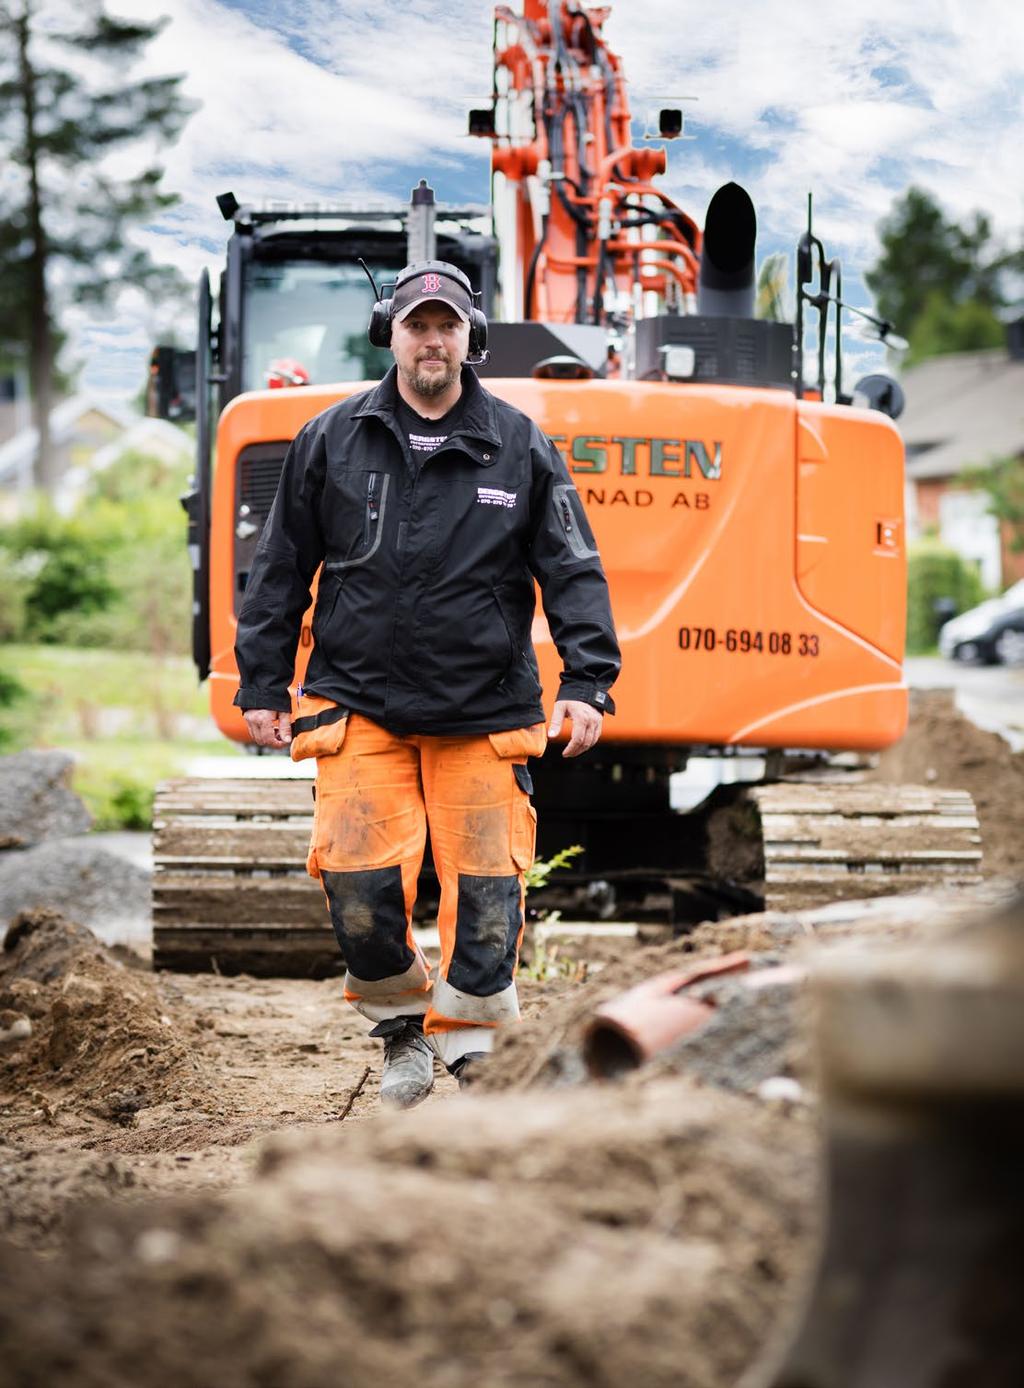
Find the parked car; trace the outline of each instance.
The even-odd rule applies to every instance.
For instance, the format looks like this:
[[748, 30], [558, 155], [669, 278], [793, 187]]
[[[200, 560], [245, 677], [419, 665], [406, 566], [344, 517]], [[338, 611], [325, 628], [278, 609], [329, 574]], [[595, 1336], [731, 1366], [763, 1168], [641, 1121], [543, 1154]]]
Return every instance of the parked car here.
[[955, 617], [943, 625], [939, 634], [939, 648], [942, 656], [967, 663], [1004, 664], [1024, 662], [1024, 580], [1020, 580], [999, 597], [985, 602]]

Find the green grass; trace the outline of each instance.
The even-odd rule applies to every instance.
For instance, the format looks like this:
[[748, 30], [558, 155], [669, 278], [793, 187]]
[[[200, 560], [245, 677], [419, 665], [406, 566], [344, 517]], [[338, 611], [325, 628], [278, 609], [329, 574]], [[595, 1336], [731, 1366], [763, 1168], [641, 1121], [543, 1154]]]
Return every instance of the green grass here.
[[185, 774], [188, 762], [194, 757], [220, 755], [230, 759], [242, 754], [227, 738], [215, 742], [184, 740], [171, 741], [119, 738], [108, 738], [82, 742], [66, 742], [59, 745], [77, 759], [72, 778], [73, 789], [80, 795], [93, 817], [95, 830], [126, 829], [147, 829], [151, 827], [153, 798], [157, 782]]
[[44, 645], [13, 645], [5, 647], [5, 663], [44, 705], [44, 713], [51, 708], [61, 717], [66, 717], [85, 701], [97, 706], [127, 708], [142, 713], [151, 711], [158, 700], [184, 713], [201, 716], [208, 712], [207, 689], [199, 686], [191, 660], [183, 656], [168, 657], [158, 667], [147, 653]]
[[77, 761], [71, 784], [93, 814], [96, 829], [147, 828], [151, 822], [153, 792], [158, 781], [184, 772], [189, 761], [198, 756], [222, 755], [229, 758], [242, 754], [237, 745], [220, 735], [209, 714], [207, 688], [198, 686], [191, 662], [185, 657], [168, 658], [160, 666], [144, 653], [48, 646], [6, 646], [5, 664], [28, 690], [29, 699], [10, 715], [18, 746], [51, 747], [68, 751]]

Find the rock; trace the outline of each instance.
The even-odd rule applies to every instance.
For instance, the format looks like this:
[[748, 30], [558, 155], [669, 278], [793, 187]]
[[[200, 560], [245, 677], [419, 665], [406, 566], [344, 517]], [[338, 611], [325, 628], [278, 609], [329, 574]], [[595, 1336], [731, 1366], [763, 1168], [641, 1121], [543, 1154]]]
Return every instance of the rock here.
[[83, 1008], [99, 1006], [103, 1001], [103, 987], [95, 980], [71, 972], [65, 979], [61, 989], [64, 998], [72, 1007]]
[[73, 757], [59, 750], [31, 750], [0, 758], [0, 849], [27, 848], [48, 839], [87, 832], [91, 824], [91, 817], [80, 799], [68, 786]]
[[757, 1087], [757, 1097], [765, 1102], [786, 1105], [795, 1105], [807, 1102], [807, 1093], [802, 1085], [793, 1077], [777, 1075], [764, 1080]]
[[150, 919], [150, 874], [92, 844], [88, 838], [53, 839], [25, 850], [0, 853], [0, 929], [5, 928], [19, 911], [49, 908], [63, 912], [84, 925], [111, 929], [118, 924]]
[[23, 1016], [14, 1016], [10, 1022], [0, 1027], [0, 1047], [12, 1046], [31, 1037], [32, 1033], [32, 1024], [30, 1018]]

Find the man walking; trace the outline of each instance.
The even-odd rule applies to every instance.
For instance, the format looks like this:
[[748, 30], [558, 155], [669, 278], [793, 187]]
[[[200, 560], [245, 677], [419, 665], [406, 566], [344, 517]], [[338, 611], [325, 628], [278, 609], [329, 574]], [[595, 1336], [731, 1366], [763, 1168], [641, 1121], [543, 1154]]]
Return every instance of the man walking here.
[[[236, 632], [240, 705], [255, 743], [317, 758], [315, 822], [307, 867], [321, 881], [347, 968], [344, 996], [368, 1019], [385, 1047], [381, 1100], [405, 1108], [428, 1096], [435, 1053], [459, 1080], [490, 1050], [497, 1025], [519, 1017], [514, 978], [523, 926], [523, 874], [533, 861], [536, 823], [527, 764], [569, 720], [572, 734], [563, 755], [577, 756], [596, 744], [620, 662], [605, 578], [583, 507], [558, 451], [526, 415], [484, 390], [465, 358], [486, 340], [486, 326], [463, 272], [441, 261], [403, 269], [392, 299], [375, 305], [370, 339], [390, 344], [396, 363], [378, 387], [326, 409], [302, 429], [288, 450], [278, 491], [254, 559]], [[411, 932], [412, 911], [428, 826], [440, 887], [441, 964], [434, 979]], [[534, 579], [564, 668], [550, 726], [545, 730], [533, 641]], [[310, 663], [293, 722], [289, 694], [301, 621], [321, 562]]]

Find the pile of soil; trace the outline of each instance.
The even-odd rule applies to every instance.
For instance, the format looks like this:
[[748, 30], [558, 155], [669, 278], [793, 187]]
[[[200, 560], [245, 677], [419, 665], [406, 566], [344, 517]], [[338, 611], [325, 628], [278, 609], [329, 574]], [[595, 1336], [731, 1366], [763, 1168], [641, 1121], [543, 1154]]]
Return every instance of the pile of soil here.
[[881, 754], [877, 768], [868, 775], [870, 780], [935, 785], [969, 791], [974, 799], [981, 827], [984, 873], [989, 876], [1005, 876], [1024, 883], [1024, 752], [1014, 752], [1001, 735], [980, 729], [956, 709], [953, 690], [911, 690], [909, 728], [899, 743]]
[[176, 1017], [174, 1006], [162, 997], [152, 976], [123, 962], [87, 929], [49, 909], [20, 912], [7, 932], [0, 955], [0, 1023], [9, 1037], [0, 1054], [0, 1105], [14, 1115], [30, 1106], [42, 1109], [50, 1118], [59, 1107], [130, 1127], [141, 1110], [169, 1102], [192, 1105], [210, 1099], [211, 1083], [188, 1037], [189, 1018]]
[[221, 1200], [202, 1198], [143, 1206], [110, 1205], [80, 1213], [60, 1258], [43, 1263], [0, 1251], [0, 1326], [10, 1380], [27, 1388], [50, 1383], [73, 1366], [76, 1385], [137, 1383], [141, 1365], [153, 1386], [190, 1382], [195, 1369], [224, 1388], [254, 1384], [361, 1385], [412, 1382], [446, 1388], [492, 1385], [720, 1385], [734, 1381], [754, 1357], [782, 1311], [794, 1270], [806, 1260], [816, 1166], [810, 1128], [740, 1099], [677, 1080], [651, 1085], [583, 1089], [566, 1095], [464, 1097], [365, 1124], [274, 1140], [255, 1183]]

